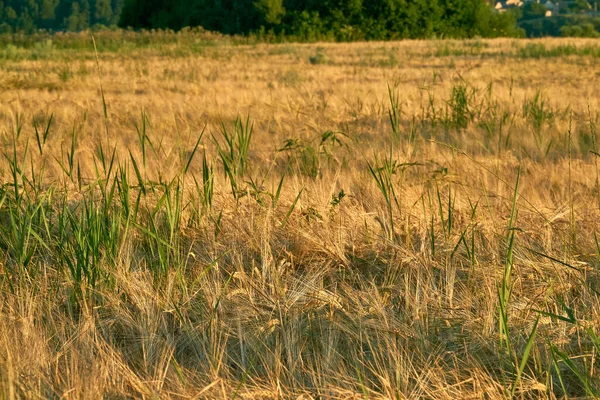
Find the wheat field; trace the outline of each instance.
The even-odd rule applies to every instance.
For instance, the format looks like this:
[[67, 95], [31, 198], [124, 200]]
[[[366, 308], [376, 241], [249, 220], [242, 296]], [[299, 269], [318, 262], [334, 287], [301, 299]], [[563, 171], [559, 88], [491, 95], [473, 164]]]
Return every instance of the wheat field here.
[[600, 332], [600, 206], [598, 126], [600, 111], [600, 42], [581, 39], [430, 41], [347, 43], [267, 44], [191, 32], [114, 32], [60, 35], [3, 43], [0, 51], [0, 398], [129, 399], [534, 399], [593, 398], [600, 395]]

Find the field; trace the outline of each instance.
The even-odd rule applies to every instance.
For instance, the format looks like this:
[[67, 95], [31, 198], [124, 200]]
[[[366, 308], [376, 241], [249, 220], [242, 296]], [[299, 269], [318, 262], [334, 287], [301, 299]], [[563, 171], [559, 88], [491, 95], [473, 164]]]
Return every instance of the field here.
[[93, 43], [90, 33], [31, 38], [0, 37], [0, 398], [288, 399], [482, 399], [593, 398], [600, 395], [600, 238], [599, 131], [600, 113], [600, 42], [592, 40], [490, 40], [333, 44], [267, 44], [191, 31], [138, 33], [116, 31], [97, 34]]

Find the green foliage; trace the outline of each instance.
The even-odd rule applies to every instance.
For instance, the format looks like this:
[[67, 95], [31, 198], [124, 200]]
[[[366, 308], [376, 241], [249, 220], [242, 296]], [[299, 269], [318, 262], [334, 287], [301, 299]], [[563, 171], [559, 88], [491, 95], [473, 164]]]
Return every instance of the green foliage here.
[[586, 37], [595, 38], [600, 37], [600, 33], [595, 27], [593, 23], [589, 22], [584, 22], [578, 25], [567, 25], [560, 28], [560, 32], [561, 36], [568, 37]]
[[233, 132], [228, 128], [225, 123], [221, 123], [221, 129], [222, 141], [213, 136], [213, 140], [217, 149], [218, 154], [223, 164], [224, 173], [229, 179], [234, 197], [238, 196], [238, 185], [239, 179], [245, 175], [248, 163], [248, 157], [250, 144], [253, 132], [253, 124], [250, 122], [249, 115], [244, 122], [239, 115], [234, 121]]
[[533, 5], [524, 8], [525, 11], [517, 24], [525, 31], [527, 37], [565, 36], [564, 37], [600, 37], [600, 18], [594, 13], [588, 13], [586, 9], [575, 11], [575, 9], [568, 9], [562, 10], [560, 14], [549, 17], [544, 17], [537, 3], [530, 3]]
[[539, 3], [535, 2], [527, 2], [523, 7], [521, 20], [528, 20], [540, 18], [545, 17], [545, 15], [548, 10], [545, 6]]
[[281, 23], [281, 19], [285, 14], [285, 9], [283, 5], [283, 0], [257, 0], [255, 5], [262, 14], [266, 23], [270, 25], [277, 25]]
[[476, 37], [521, 36], [521, 30], [516, 27], [516, 16], [510, 13], [497, 13], [483, 0], [370, 0], [331, 1], [267, 0], [75, 0], [5, 0], [0, 3], [0, 32], [8, 33], [17, 32], [31, 33], [41, 29], [52, 31], [64, 30], [79, 31], [86, 29], [119, 25], [136, 29], [180, 29], [190, 26], [200, 26], [207, 30], [230, 34], [251, 34], [266, 35], [270, 38], [288, 37], [299, 41], [334, 40], [341, 41], [444, 37]]
[[530, 43], [526, 45], [518, 48], [517, 55], [522, 58], [548, 58], [555, 57], [578, 56], [589, 56], [595, 58], [600, 58], [600, 47], [594, 45], [576, 46], [572, 44], [562, 45], [551, 47], [547, 47], [541, 43]]
[[19, 32], [32, 33], [40, 29], [51, 31], [67, 30], [72, 31], [79, 31], [94, 26], [113, 26], [117, 24], [124, 0], [2, 0], [0, 4], [0, 33], [6, 33]]
[[126, 0], [120, 22], [121, 27], [146, 28], [163, 28], [180, 29], [186, 26], [198, 26], [228, 34], [272, 33], [306, 41], [335, 39], [339, 41], [437, 37], [519, 36], [520, 32], [516, 27], [516, 16], [498, 14], [483, 0], [456, 0], [450, 1], [434, 0], [353, 0], [349, 1], [335, 0], [324, 2], [313, 0], [306, 1], [292, 0], [243, 0], [233, 1], [187, 0], [172, 1], [156, 0]]

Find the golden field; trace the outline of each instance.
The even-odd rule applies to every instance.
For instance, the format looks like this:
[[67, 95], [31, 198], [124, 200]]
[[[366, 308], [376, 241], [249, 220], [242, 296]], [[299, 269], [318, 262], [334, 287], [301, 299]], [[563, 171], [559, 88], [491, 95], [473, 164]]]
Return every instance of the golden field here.
[[194, 32], [168, 33], [98, 33], [96, 53], [90, 34], [56, 36], [33, 43], [4, 44], [0, 49], [0, 378], [1, 398], [347, 399], [592, 398], [599, 395], [600, 313], [600, 206], [598, 126], [600, 111], [600, 42], [582, 39], [431, 41], [336, 44], [264, 44]]

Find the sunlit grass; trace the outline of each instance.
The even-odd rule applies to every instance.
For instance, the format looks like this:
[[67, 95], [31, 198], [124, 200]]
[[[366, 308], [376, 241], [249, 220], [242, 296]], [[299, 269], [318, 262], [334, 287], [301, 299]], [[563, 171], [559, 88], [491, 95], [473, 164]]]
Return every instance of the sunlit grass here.
[[[600, 393], [598, 370], [600, 188], [598, 184], [598, 74], [591, 68], [595, 55], [585, 50], [539, 59], [520, 53], [532, 43], [509, 40], [277, 45], [234, 43], [232, 38], [215, 38], [204, 46], [202, 34], [112, 32], [97, 36], [97, 54], [89, 37], [53, 37], [50, 51], [22, 41], [0, 50], [20, 56], [0, 56], [0, 81], [4, 86], [0, 108], [0, 394], [7, 398], [440, 398], [592, 398]], [[588, 41], [534, 41], [545, 48], [594, 46]], [[30, 51], [48, 51], [47, 57], [32, 57]]]

